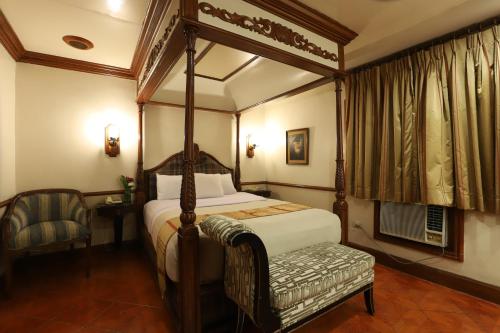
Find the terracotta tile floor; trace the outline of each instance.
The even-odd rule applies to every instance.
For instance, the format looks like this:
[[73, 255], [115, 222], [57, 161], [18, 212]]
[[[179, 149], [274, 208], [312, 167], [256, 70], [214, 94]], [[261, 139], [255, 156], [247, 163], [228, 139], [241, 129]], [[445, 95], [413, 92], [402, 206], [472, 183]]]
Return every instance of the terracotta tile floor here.
[[[172, 321], [159, 296], [149, 260], [140, 249], [126, 248], [117, 251], [101, 249], [95, 250], [92, 277], [85, 279], [81, 255], [77, 253], [67, 253], [24, 259], [16, 263], [13, 297], [9, 300], [0, 299], [0, 333], [77, 332], [82, 333], [125, 332], [175, 332]], [[296, 332], [363, 332], [489, 332], [500, 333], [500, 306], [495, 305], [398, 272], [382, 266], [376, 266], [375, 300], [376, 304], [376, 314], [373, 318], [366, 313], [361, 295], [301, 328]], [[249, 326], [246, 331], [250, 333], [259, 331]]]

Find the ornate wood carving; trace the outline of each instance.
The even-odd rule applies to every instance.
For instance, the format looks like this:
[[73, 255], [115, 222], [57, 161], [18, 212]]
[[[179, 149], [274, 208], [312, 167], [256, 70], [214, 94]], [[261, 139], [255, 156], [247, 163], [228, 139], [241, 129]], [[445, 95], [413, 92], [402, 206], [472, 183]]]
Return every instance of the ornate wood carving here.
[[187, 65], [186, 86], [184, 160], [180, 202], [182, 212], [180, 216], [181, 226], [178, 233], [181, 294], [181, 332], [188, 333], [196, 333], [200, 332], [200, 295], [199, 262], [198, 254], [199, 240], [198, 230], [194, 223], [196, 219], [195, 209], [196, 205], [196, 196], [194, 172], [194, 165], [197, 152], [194, 145], [194, 89], [195, 45], [197, 31], [195, 27], [187, 25], [184, 29], [186, 44]]
[[240, 159], [240, 120], [241, 114], [239, 113], [235, 113], [236, 119], [236, 151], [235, 172], [235, 187], [237, 191], [241, 191], [241, 180]]
[[341, 221], [342, 235], [342, 244], [346, 245], [348, 242], [348, 205], [345, 199], [346, 195], [345, 190], [344, 161], [343, 152], [343, 131], [342, 108], [342, 101], [341, 97], [342, 87], [342, 78], [335, 78], [336, 94], [336, 115], [337, 145], [336, 168], [335, 182], [336, 194], [336, 200], [333, 205], [333, 212], [338, 215]]
[[178, 12], [172, 16], [169, 23], [162, 36], [155, 45], [151, 51], [147, 61], [145, 70], [139, 86], [143, 84], [146, 78], [149, 74], [151, 70], [162, 50], [163, 50], [170, 35], [175, 26], [180, 15], [180, 11], [176, 11]]
[[207, 14], [220, 19], [224, 21], [267, 37], [277, 41], [328, 60], [335, 62], [338, 62], [338, 56], [334, 53], [323, 49], [310, 41], [302, 35], [279, 23], [263, 18], [250, 17], [236, 13], [231, 13], [224, 9], [217, 8], [206, 2], [199, 3], [199, 8], [203, 14]]

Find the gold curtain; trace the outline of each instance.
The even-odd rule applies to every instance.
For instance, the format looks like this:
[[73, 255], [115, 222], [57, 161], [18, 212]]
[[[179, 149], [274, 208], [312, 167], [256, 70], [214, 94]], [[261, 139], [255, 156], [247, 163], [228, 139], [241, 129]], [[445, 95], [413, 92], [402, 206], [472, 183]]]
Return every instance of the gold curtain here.
[[498, 25], [493, 28], [407, 55], [393, 61], [350, 74], [347, 81], [347, 192], [357, 198], [398, 202], [418, 202], [500, 213], [500, 29]]

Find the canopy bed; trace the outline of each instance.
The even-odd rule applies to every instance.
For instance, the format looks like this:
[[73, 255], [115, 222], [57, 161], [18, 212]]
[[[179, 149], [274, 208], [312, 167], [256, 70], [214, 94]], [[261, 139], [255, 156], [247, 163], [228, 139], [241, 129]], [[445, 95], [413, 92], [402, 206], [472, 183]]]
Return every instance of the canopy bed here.
[[[215, 279], [222, 274], [209, 268], [206, 263], [221, 260], [222, 257], [206, 258], [211, 243], [199, 235], [197, 224], [201, 217], [221, 212], [220, 207], [225, 206], [225, 214], [233, 216], [251, 210], [257, 214], [266, 211], [262, 218], [271, 210], [277, 229], [284, 219], [298, 227], [304, 220], [304, 208], [299, 205], [269, 200], [263, 201], [241, 192], [240, 151], [240, 111], [267, 100], [269, 96], [261, 95], [241, 103], [218, 105], [236, 116], [236, 157], [234, 170], [225, 166], [208, 153], [200, 151], [193, 138], [195, 108], [211, 108], [210, 101], [201, 93], [195, 96], [201, 80], [211, 80], [211, 87], [218, 83], [229, 85], [243, 74], [235, 74], [244, 67], [256, 64], [289, 71], [290, 77], [279, 77], [287, 89], [286, 84], [313, 86], [320, 82], [335, 82], [337, 147], [335, 184], [336, 198], [332, 210], [338, 217], [324, 211], [307, 209], [308, 214], [316, 214], [317, 233], [311, 237], [327, 237], [320, 240], [347, 243], [348, 219], [344, 188], [343, 130], [341, 88], [345, 76], [343, 47], [355, 37], [355, 33], [332, 19], [295, 1], [275, 0], [271, 1], [259, 0], [166, 0], [161, 22], [154, 39], [155, 43], [138, 80], [139, 136], [136, 201], [138, 208], [138, 219], [143, 222], [142, 232], [150, 253], [159, 261], [168, 263], [159, 276], [159, 283], [167, 289], [166, 294], [177, 313], [181, 332], [199, 332], [203, 321], [204, 329], [207, 321], [233, 311], [232, 305], [224, 296], [224, 290], [216, 283], [203, 283]], [[143, 170], [143, 115], [146, 105], [151, 102], [174, 105], [185, 104], [184, 150], [167, 158], [164, 162], [149, 170]], [[238, 193], [223, 196], [230, 201], [214, 202], [209, 199], [196, 200], [195, 173], [228, 175]], [[232, 52], [224, 48], [232, 49], [241, 56], [240, 67], [217, 76], [210, 72], [212, 66], [200, 63], [211, 52]], [[180, 175], [180, 210], [165, 203], [157, 204], [158, 184], [162, 175]], [[159, 241], [165, 248], [175, 247], [174, 255], [157, 251]], [[177, 86], [185, 81], [179, 95], [165, 89], [166, 86]], [[340, 220], [340, 228], [332, 228], [332, 219]], [[272, 91], [264, 79], [257, 83]], [[268, 230], [260, 234], [272, 238], [273, 233]], [[269, 239], [265, 244], [268, 252], [272, 251]], [[171, 232], [162, 227], [170, 223]], [[177, 237], [170, 237], [173, 230]], [[207, 72], [196, 72], [202, 68]], [[199, 78], [195, 87], [195, 76]], [[169, 237], [159, 237], [164, 233]], [[180, 103], [179, 96], [185, 100]]]

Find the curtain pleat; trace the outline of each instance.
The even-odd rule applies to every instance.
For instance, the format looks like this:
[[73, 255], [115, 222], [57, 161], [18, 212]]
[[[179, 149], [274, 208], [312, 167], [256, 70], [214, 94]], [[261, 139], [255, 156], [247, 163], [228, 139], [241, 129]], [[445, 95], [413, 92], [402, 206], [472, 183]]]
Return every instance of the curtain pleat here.
[[350, 194], [358, 198], [398, 202], [433, 204], [500, 213], [500, 29], [496, 26], [484, 32], [470, 34], [464, 38], [453, 40], [350, 75], [348, 80], [347, 123], [347, 188]]

